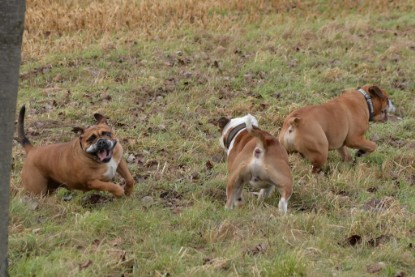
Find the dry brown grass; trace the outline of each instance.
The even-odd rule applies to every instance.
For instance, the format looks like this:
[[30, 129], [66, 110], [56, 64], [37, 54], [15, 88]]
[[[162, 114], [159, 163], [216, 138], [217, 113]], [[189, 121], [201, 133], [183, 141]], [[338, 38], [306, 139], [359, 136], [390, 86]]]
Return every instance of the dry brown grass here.
[[339, 12], [347, 12], [353, 10], [364, 12], [374, 11], [387, 13], [392, 10], [404, 10], [413, 9], [412, 1], [406, 0], [395, 3], [395, 1], [382, 0], [361, 2], [355, 1], [338, 1], [334, 4], [317, 1], [293, 1], [284, 0], [270, 1], [262, 0], [258, 1], [252, 0], [245, 1], [237, 0], [222, 1], [218, 0], [181, 0], [159, 1], [146, 0], [140, 1], [114, 0], [89, 1], [85, 0], [27, 0], [27, 7], [23, 48], [24, 58], [38, 57], [47, 53], [82, 48], [94, 41], [103, 38], [107, 35], [122, 31], [132, 31], [135, 37], [157, 38], [166, 39], [174, 31], [180, 28], [215, 29], [229, 30], [237, 27], [241, 24], [260, 22], [263, 15], [275, 13], [277, 16], [273, 20], [283, 20], [294, 13], [304, 13], [306, 19], [318, 16], [340, 17]]

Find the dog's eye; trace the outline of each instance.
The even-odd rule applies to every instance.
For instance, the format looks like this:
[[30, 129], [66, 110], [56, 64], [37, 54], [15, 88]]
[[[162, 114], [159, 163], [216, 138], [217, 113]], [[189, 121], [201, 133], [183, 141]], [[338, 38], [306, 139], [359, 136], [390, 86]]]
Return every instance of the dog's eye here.
[[110, 139], [112, 136], [113, 135], [109, 132], [102, 132], [102, 136], [108, 136]]
[[96, 139], [96, 135], [94, 135], [90, 136], [87, 140], [87, 142], [91, 143]]

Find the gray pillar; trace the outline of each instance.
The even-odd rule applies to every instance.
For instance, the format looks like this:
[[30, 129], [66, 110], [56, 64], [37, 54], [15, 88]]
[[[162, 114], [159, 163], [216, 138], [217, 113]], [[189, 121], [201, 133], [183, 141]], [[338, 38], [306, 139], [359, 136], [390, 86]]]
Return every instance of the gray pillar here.
[[11, 152], [13, 135], [15, 128], [14, 124], [15, 120], [17, 93], [18, 87], [21, 47], [24, 23], [25, 4], [25, 0], [1, 0], [0, 3], [0, 277], [8, 276], [7, 268], [7, 264], [9, 207], [9, 188], [11, 164]]

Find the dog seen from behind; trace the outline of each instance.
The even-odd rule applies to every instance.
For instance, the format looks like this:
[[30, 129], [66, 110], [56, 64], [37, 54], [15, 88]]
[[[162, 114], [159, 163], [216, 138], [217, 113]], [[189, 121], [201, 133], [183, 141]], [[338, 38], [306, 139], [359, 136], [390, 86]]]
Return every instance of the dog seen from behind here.
[[369, 121], [380, 122], [387, 121], [387, 112], [395, 112], [395, 108], [384, 90], [374, 85], [366, 85], [360, 88], [346, 91], [341, 95], [324, 104], [304, 107], [294, 111], [288, 115], [284, 121], [279, 137], [280, 143], [284, 145], [288, 152], [298, 152], [310, 161], [313, 167], [311, 172], [319, 173], [326, 162], [329, 150], [336, 149], [339, 153], [344, 161], [350, 161], [351, 157], [346, 147], [358, 149], [356, 156], [361, 156], [367, 153], [373, 152], [376, 148], [376, 144], [372, 141], [368, 140], [364, 136], [369, 127]]
[[258, 128], [258, 123], [256, 118], [249, 114], [243, 117], [230, 119], [224, 117], [220, 118], [218, 122], [222, 133], [220, 140], [221, 145], [227, 153], [227, 158], [229, 175], [227, 180], [226, 193], [227, 197], [226, 208], [230, 209], [243, 205], [242, 189], [244, 184], [248, 184], [260, 190], [258, 199], [262, 201], [270, 195], [276, 186], [281, 196], [278, 207], [281, 212], [286, 213], [289, 199], [292, 193], [292, 177], [288, 161], [288, 155], [286, 151], [280, 144], [277, 139], [270, 134]]
[[[19, 114], [18, 125], [18, 140], [24, 149], [27, 155], [22, 170], [22, 182], [24, 189], [34, 195], [46, 195], [52, 192], [58, 187], [63, 186], [69, 189], [74, 189], [86, 191], [91, 190], [96, 190], [107, 191], [118, 197], [131, 194], [135, 182], [128, 169], [127, 163], [123, 159], [123, 149], [111, 127], [107, 123], [107, 118], [100, 114], [94, 114], [96, 121], [96, 125], [85, 128], [76, 127], [72, 130], [80, 136], [68, 142], [35, 147], [31, 143], [26, 136], [24, 130], [24, 124], [25, 106], [22, 106]], [[117, 172], [125, 179], [126, 183], [125, 187], [115, 184], [111, 182], [116, 172]]]

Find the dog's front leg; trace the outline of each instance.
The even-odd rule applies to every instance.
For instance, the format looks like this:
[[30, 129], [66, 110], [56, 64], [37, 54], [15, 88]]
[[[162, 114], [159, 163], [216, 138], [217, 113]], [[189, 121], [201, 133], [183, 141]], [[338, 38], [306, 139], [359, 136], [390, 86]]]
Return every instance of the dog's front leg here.
[[358, 149], [359, 149], [356, 154], [357, 157], [363, 156], [364, 154], [373, 152], [376, 148], [376, 144], [373, 142], [368, 140], [363, 137], [356, 137], [352, 139], [351, 139], [347, 142], [347, 146], [351, 148]]
[[126, 183], [125, 189], [125, 193], [126, 195], [130, 195], [132, 193], [134, 186], [135, 182], [134, 179], [130, 173], [127, 163], [122, 158], [117, 168], [117, 172], [125, 179]]
[[103, 191], [107, 191], [113, 194], [114, 196], [119, 197], [123, 196], [124, 194], [124, 189], [120, 186], [116, 184], [110, 182], [106, 182], [98, 180], [92, 180], [87, 183], [88, 189], [93, 189]]

